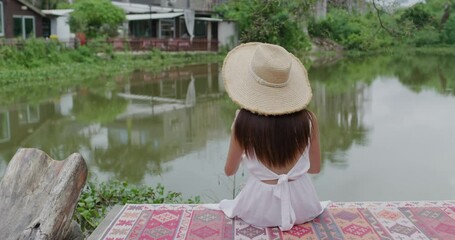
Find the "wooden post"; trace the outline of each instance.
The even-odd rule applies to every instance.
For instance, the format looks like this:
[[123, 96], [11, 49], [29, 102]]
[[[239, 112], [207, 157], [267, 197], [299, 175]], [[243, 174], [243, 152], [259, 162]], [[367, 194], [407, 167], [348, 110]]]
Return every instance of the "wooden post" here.
[[71, 226], [73, 214], [81, 191], [85, 184], [87, 177], [87, 166], [82, 156], [76, 152], [63, 161], [52, 160], [47, 154], [40, 150], [31, 148], [23, 148], [18, 150], [10, 162], [0, 183], [0, 239], [41, 239], [45, 240], [58, 239], [66, 239], [73, 230]]
[[207, 46], [208, 44], [207, 49], [209, 51], [211, 51], [211, 47], [212, 35], [212, 22], [210, 21], [208, 21], [207, 32], [207, 42], [208, 40]]

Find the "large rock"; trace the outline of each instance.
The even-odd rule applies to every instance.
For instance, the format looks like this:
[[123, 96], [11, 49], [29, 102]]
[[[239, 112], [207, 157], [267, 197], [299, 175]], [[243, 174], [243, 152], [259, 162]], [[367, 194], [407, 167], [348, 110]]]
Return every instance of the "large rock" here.
[[53, 160], [47, 154], [40, 150], [23, 148], [18, 150], [10, 162], [0, 183], [0, 239], [4, 240], [15, 239], [32, 239], [59, 240], [68, 238], [73, 230], [71, 226], [72, 218], [80, 193], [87, 179], [87, 165], [80, 154], [75, 153], [62, 161]]

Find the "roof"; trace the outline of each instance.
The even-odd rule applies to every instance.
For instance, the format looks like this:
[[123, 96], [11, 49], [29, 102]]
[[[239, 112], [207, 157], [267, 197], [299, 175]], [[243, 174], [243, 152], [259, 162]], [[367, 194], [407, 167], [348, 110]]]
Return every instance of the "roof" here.
[[111, 3], [118, 7], [123, 9], [126, 13], [137, 13], [135, 14], [154, 12], [158, 13], [175, 12], [183, 12], [183, 9], [180, 9], [172, 8], [155, 6], [143, 4], [117, 2], [114, 1]]
[[45, 14], [39, 9], [35, 7], [31, 4], [28, 2], [24, 0], [17, 0], [17, 1], [26, 6], [27, 6], [27, 8], [35, 12], [43, 17], [45, 17]]
[[206, 17], [195, 17], [195, 20], [209, 21], [212, 22], [220, 22], [224, 20], [222, 19], [214, 18]]
[[75, 10], [71, 9], [49, 9], [47, 10], [43, 10], [41, 11], [47, 15], [54, 16], [60, 16], [67, 15]]
[[138, 14], [130, 14], [126, 15], [126, 19], [129, 21], [142, 20], [155, 19], [159, 19], [174, 18], [180, 16], [181, 16], [184, 14], [181, 12], [177, 13], [156, 13]]

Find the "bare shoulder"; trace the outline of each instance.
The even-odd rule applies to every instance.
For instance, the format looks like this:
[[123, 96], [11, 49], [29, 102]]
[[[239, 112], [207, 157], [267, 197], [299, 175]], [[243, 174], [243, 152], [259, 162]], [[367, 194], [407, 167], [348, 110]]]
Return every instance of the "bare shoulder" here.
[[310, 117], [310, 121], [311, 121], [312, 128], [316, 128], [317, 130], [318, 126], [318, 121], [317, 117], [315, 113], [309, 110], [307, 110]]

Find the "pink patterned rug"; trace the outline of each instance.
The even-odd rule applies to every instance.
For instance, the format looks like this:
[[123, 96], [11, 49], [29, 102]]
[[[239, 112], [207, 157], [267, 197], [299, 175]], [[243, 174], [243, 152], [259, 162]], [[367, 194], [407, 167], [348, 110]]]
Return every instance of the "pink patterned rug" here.
[[109, 240], [119, 240], [123, 239], [136, 240], [156, 240], [185, 239], [191, 240], [208, 239], [214, 240], [249, 239], [259, 239], [270, 240], [281, 239], [285, 240], [302, 239], [347, 239], [351, 240], [360, 239], [441, 239], [446, 240], [455, 239], [455, 201], [440, 201], [436, 202], [370, 202], [348, 203], [332, 203], [325, 212], [313, 221], [303, 224], [294, 226], [290, 231], [282, 232], [277, 228], [260, 228], [247, 224], [240, 219], [229, 219], [220, 211], [206, 209], [200, 205], [160, 205], [140, 204], [125, 205], [115, 219], [104, 232], [102, 239]]

